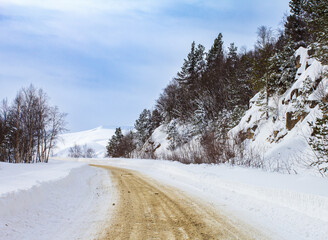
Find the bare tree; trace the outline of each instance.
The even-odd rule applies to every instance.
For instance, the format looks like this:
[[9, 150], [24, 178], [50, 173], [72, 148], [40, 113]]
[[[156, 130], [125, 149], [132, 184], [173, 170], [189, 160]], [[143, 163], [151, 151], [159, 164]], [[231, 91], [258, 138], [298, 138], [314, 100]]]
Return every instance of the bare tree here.
[[94, 149], [90, 147], [89, 148], [86, 144], [82, 146], [75, 144], [74, 146], [69, 149], [69, 152], [68, 157], [75, 158], [92, 158], [96, 157], [96, 154]]
[[20, 89], [13, 103], [10, 107], [5, 99], [1, 107], [0, 118], [0, 160], [3, 161], [19, 163], [44, 162], [48, 162], [51, 150], [54, 146], [58, 135], [65, 130], [65, 123], [64, 119], [66, 114], [60, 113], [57, 107], [51, 107], [48, 103], [48, 98], [41, 88], [38, 90], [31, 85], [27, 88]]

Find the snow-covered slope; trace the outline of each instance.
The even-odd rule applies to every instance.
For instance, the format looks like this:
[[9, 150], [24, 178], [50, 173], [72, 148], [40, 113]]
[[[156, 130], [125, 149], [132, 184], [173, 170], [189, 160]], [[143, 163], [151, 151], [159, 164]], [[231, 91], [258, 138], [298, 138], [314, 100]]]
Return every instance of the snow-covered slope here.
[[[250, 102], [251, 106], [239, 123], [231, 132], [235, 136], [243, 134], [247, 138], [245, 141], [247, 151], [260, 158], [264, 163], [266, 167], [273, 171], [296, 172], [304, 171], [308, 167], [315, 157], [308, 143], [309, 137], [312, 131], [308, 123], [315, 122], [316, 117], [320, 116], [320, 112], [316, 101], [321, 99], [328, 94], [328, 79], [322, 73], [327, 69], [314, 59], [309, 58], [307, 49], [301, 47], [296, 53], [299, 60], [299, 67], [296, 76], [296, 82], [281, 96], [274, 96], [269, 98], [269, 106], [272, 110], [267, 120], [264, 113], [256, 103], [260, 93], [256, 94]], [[296, 104], [303, 102], [305, 98], [305, 103], [298, 117], [296, 113], [299, 109]], [[306, 80], [311, 88], [306, 90]], [[308, 91], [308, 95], [304, 95], [304, 91]]]
[[[320, 114], [318, 102], [325, 98], [328, 100], [328, 78], [323, 73], [328, 71], [328, 67], [323, 65], [315, 59], [309, 57], [308, 49], [301, 47], [295, 53], [297, 70], [294, 84], [283, 94], [269, 97], [268, 109], [270, 109], [269, 118], [267, 119], [262, 106], [258, 104], [261, 93], [257, 93], [250, 101], [250, 108], [245, 114], [238, 125], [230, 131], [230, 138], [244, 143], [240, 148], [243, 153], [235, 162], [250, 161], [254, 163], [252, 166], [262, 167], [270, 171], [275, 171], [291, 173], [299, 173], [304, 171], [317, 174], [318, 170], [314, 167], [309, 167], [315, 158], [313, 152], [308, 143], [312, 130], [309, 125], [309, 122], [314, 122]], [[145, 144], [142, 150], [148, 152], [153, 149], [156, 157], [163, 158], [171, 154], [169, 148], [172, 137], [168, 135], [168, 125], [162, 125], [154, 131], [151, 137]], [[185, 155], [200, 148], [199, 143], [200, 135], [189, 138], [188, 143], [183, 145], [176, 150], [180, 155]], [[183, 125], [177, 128], [178, 133], [183, 136], [184, 128], [189, 129], [193, 129], [189, 126]]]
[[79, 132], [63, 134], [60, 137], [56, 147], [53, 152], [53, 155], [57, 157], [68, 157], [69, 149], [75, 145], [75, 144], [80, 145], [86, 145], [94, 149], [96, 153], [97, 157], [104, 157], [106, 152], [106, 146], [109, 140], [115, 133], [115, 129], [108, 129], [100, 127], [93, 129]]
[[113, 196], [111, 188], [111, 184], [108, 173], [104, 170], [97, 168], [93, 168], [84, 163], [58, 161], [50, 160], [48, 164], [16, 164], [0, 163], [0, 239], [6, 240], [55, 239], [92, 239], [96, 238], [101, 223], [108, 213], [110, 206], [109, 202]]

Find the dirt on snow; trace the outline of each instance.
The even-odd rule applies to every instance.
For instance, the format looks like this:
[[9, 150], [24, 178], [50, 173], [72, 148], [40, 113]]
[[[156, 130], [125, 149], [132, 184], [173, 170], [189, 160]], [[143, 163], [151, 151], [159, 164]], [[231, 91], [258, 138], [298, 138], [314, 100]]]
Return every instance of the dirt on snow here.
[[113, 167], [92, 165], [96, 167], [101, 167], [107, 169], [112, 179], [113, 184], [117, 191], [117, 198], [115, 202], [108, 202], [113, 206], [114, 210], [110, 215], [108, 222], [105, 222], [99, 234], [95, 239], [108, 240], [106, 239], [114, 240], [129, 239], [133, 240], [160, 239], [221, 239], [268, 239], [259, 232], [246, 224], [219, 213], [217, 209], [208, 204], [189, 196], [175, 188], [164, 185], [154, 180], [135, 171]]

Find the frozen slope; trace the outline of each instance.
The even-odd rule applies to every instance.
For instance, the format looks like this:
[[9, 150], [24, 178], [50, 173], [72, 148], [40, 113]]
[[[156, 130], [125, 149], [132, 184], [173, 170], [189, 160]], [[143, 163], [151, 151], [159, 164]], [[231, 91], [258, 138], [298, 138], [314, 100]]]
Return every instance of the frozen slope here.
[[115, 133], [115, 129], [108, 129], [101, 127], [85, 131], [64, 134], [60, 135], [59, 140], [52, 154], [57, 157], [67, 157], [69, 152], [69, 148], [73, 147], [75, 144], [80, 145], [86, 145], [94, 149], [96, 153], [97, 157], [104, 157], [106, 152], [106, 146], [109, 140]]
[[[328, 67], [322, 65], [316, 60], [309, 57], [307, 49], [301, 47], [296, 51], [295, 55], [299, 60], [299, 67], [296, 75], [294, 84], [281, 96], [273, 96], [269, 98], [269, 107], [272, 109], [267, 120], [263, 111], [257, 103], [260, 93], [256, 94], [250, 101], [250, 108], [235, 128], [230, 131], [233, 137], [241, 136], [243, 135], [247, 138], [244, 142], [246, 147], [245, 155], [250, 158], [257, 158], [263, 161], [263, 166], [268, 170], [273, 171], [293, 173], [300, 173], [307, 172], [313, 174], [318, 174], [317, 167], [310, 167], [311, 163], [316, 159], [310, 146], [308, 143], [312, 130], [309, 125], [309, 122], [315, 122], [316, 118], [321, 116], [319, 108], [315, 103], [323, 100], [324, 96], [328, 97], [328, 79], [323, 73], [327, 71]], [[297, 116], [297, 111], [302, 112], [300, 116]], [[303, 105], [303, 108], [297, 105]]]
[[108, 204], [112, 197], [112, 191], [109, 177], [107, 172], [101, 169], [91, 167], [83, 163], [56, 161], [51, 161], [47, 164], [10, 164], [0, 163], [0, 240], [62, 239], [92, 239], [98, 235], [100, 225], [109, 212], [110, 204]]

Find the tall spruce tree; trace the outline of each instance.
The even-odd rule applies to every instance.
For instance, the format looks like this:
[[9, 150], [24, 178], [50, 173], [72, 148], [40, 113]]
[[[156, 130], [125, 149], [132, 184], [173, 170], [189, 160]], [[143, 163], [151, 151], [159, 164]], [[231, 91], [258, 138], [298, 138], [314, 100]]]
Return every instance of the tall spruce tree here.
[[207, 119], [217, 119], [217, 112], [225, 108], [227, 104], [227, 94], [225, 80], [226, 82], [225, 73], [225, 59], [223, 47], [223, 37], [221, 32], [214, 41], [214, 43], [207, 54], [206, 61], [206, 71], [202, 78], [201, 84], [202, 88], [202, 92], [201, 101], [203, 101], [203, 106], [205, 110], [205, 114]]
[[307, 15], [305, 11], [305, 5], [307, 4], [307, 0], [292, 0], [289, 2], [290, 10], [291, 14], [287, 17], [285, 24], [285, 33], [288, 39], [290, 39], [294, 50], [298, 49], [301, 46], [306, 47], [309, 43], [311, 40], [311, 34], [310, 34], [306, 19]]
[[137, 120], [136, 121], [134, 126], [136, 130], [136, 137], [138, 141], [137, 143], [138, 147], [142, 147], [142, 146], [150, 136], [151, 135], [152, 125], [151, 118], [151, 114], [150, 110], [146, 109], [144, 109]]
[[252, 80], [255, 91], [261, 91], [261, 96], [263, 99], [260, 105], [265, 113], [268, 120], [269, 114], [268, 106], [270, 90], [270, 82], [269, 84], [270, 78], [269, 72], [270, 64], [270, 59], [273, 53], [274, 45], [274, 40], [272, 34], [272, 30], [265, 26], [260, 26], [257, 31], [258, 37], [256, 45], [256, 57], [254, 62], [253, 69], [252, 74], [253, 72]]
[[237, 53], [237, 47], [233, 44], [235, 43], [231, 43], [229, 48], [228, 49], [228, 53], [226, 61], [225, 68], [226, 71], [225, 76], [226, 80], [225, 81], [227, 85], [227, 95], [228, 97], [226, 101], [228, 102], [227, 107], [228, 109], [232, 109], [238, 105], [240, 104], [240, 99], [239, 101], [240, 93], [239, 78], [237, 69], [238, 67], [239, 59]]
[[312, 132], [309, 143], [312, 148], [315, 152], [318, 159], [311, 164], [313, 166], [318, 166], [321, 173], [324, 174], [328, 174], [328, 104], [323, 102], [319, 103], [319, 107], [322, 113], [322, 117], [318, 118], [317, 118], [315, 123], [309, 123], [312, 128]]
[[121, 150], [120, 146], [123, 138], [125, 136], [123, 136], [121, 128], [116, 128], [115, 133], [109, 141], [108, 145], [106, 147], [107, 151], [107, 155], [110, 157], [121, 157]]
[[205, 59], [204, 61], [205, 50], [204, 46], [200, 45], [196, 46], [195, 42], [192, 42], [191, 50], [184, 62], [183, 66], [174, 79], [178, 84], [178, 93], [176, 97], [176, 111], [179, 117], [182, 121], [190, 119], [196, 107], [196, 100], [200, 85], [200, 81], [205, 69]]
[[313, 55], [323, 64], [328, 66], [328, 5], [327, 0], [308, 0], [305, 8], [309, 17], [308, 18], [308, 24], [310, 31], [314, 37], [313, 42], [311, 46], [314, 50], [315, 54]]
[[194, 89], [197, 85], [204, 70], [205, 63], [204, 58], [205, 50], [204, 46], [203, 46], [199, 44], [196, 48], [196, 45], [194, 41], [191, 46], [191, 48], [190, 52], [185, 60], [180, 72], [177, 73], [176, 81], [183, 87], [185, 87], [185, 90], [193, 91]]
[[269, 96], [275, 93], [282, 94], [288, 89], [295, 80], [295, 77], [297, 69], [295, 65], [296, 59], [294, 55], [295, 52], [291, 40], [285, 37], [284, 33], [281, 34], [276, 44], [275, 43], [274, 53], [272, 57], [271, 56], [269, 60], [268, 79], [269, 79], [268, 86]]

